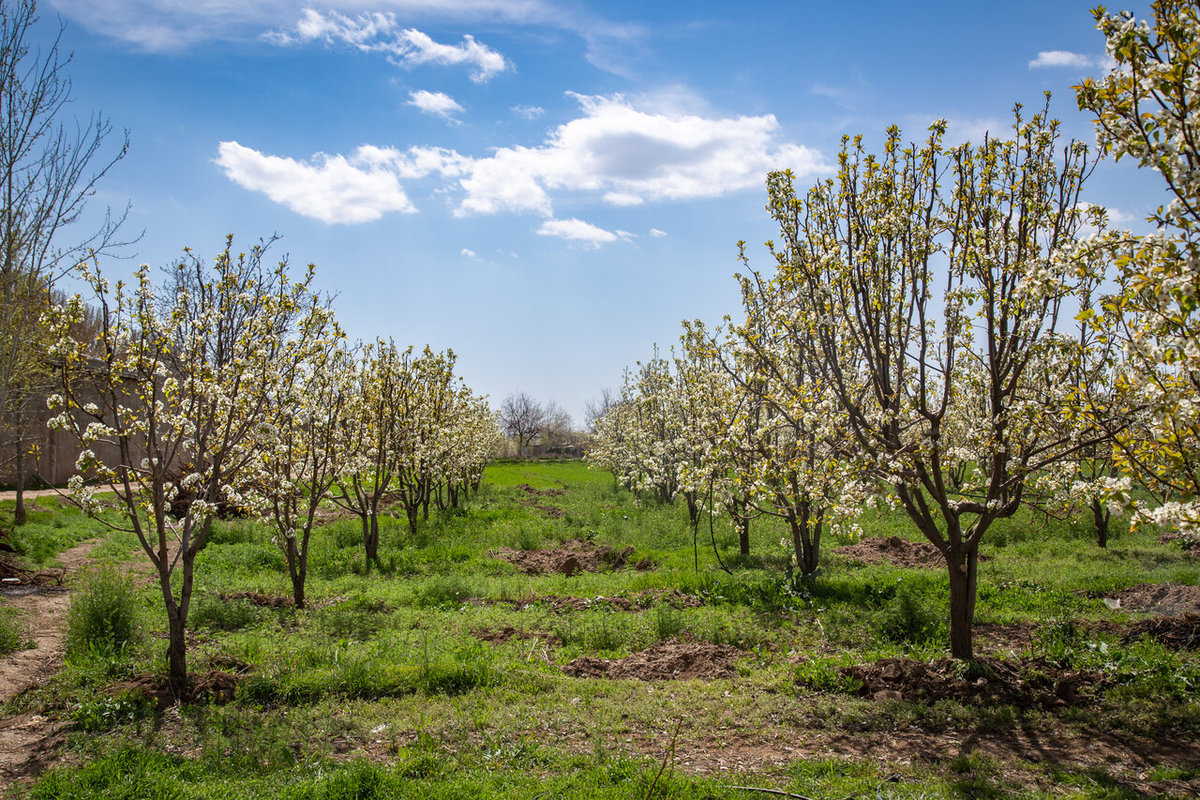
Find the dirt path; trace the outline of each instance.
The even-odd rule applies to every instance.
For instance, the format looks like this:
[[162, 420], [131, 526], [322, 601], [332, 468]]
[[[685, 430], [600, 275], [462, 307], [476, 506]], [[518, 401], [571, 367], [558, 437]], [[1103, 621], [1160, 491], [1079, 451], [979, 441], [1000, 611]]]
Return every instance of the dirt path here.
[[[31, 499], [46, 496], [58, 495], [63, 494], [65, 490], [52, 489], [52, 488], [50, 489], [25, 490], [24, 495], [26, 499]], [[0, 501], [7, 500], [16, 500], [16, 491], [0, 491]]]
[[[7, 606], [17, 609], [35, 644], [34, 648], [20, 651], [0, 659], [0, 704], [25, 690], [38, 685], [60, 669], [65, 648], [65, 630], [70, 598], [66, 586], [45, 586], [23, 585], [0, 592]], [[20, 778], [38, 773], [61, 742], [67, 723], [49, 721], [37, 714], [25, 713], [0, 719], [0, 791]], [[100, 540], [91, 540], [60, 553], [57, 560], [68, 576], [79, 570]]]

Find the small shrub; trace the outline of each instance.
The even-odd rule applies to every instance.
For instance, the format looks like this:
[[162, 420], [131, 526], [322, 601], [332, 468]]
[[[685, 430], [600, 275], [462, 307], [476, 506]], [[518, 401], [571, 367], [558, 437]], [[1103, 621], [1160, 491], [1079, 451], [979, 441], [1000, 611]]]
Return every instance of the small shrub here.
[[33, 643], [27, 635], [25, 629], [20, 620], [15, 609], [0, 606], [0, 657], [17, 651], [31, 647]]
[[132, 581], [108, 567], [87, 573], [73, 596], [68, 616], [67, 654], [78, 654], [99, 648], [120, 652], [136, 641], [140, 633], [138, 622], [138, 598]]

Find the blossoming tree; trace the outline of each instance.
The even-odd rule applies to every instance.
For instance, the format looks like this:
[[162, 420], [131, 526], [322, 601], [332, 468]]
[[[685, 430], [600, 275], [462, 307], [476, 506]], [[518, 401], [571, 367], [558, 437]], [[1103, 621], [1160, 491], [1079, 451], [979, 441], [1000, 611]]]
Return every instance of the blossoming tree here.
[[935, 124], [924, 144], [904, 146], [898, 129], [889, 129], [880, 156], [867, 152], [860, 138], [843, 140], [838, 175], [798, 197], [789, 172], [769, 176], [769, 210], [780, 226], [781, 242], [772, 247], [781, 276], [811, 310], [816, 356], [814, 366], [835, 402], [831, 408], [855, 440], [856, 466], [889, 486], [896, 501], [944, 557], [949, 574], [951, 652], [956, 658], [971, 659], [979, 543], [994, 521], [1015, 514], [1025, 497], [1026, 478], [1104, 436], [1095, 426], [1063, 432], [1044, 422], [1060, 408], [1042, 395], [1032, 365], [1075, 327], [1071, 303], [1081, 285], [1095, 285], [1099, 265], [1077, 241], [1089, 225], [1099, 224], [1098, 213], [1079, 201], [1091, 164], [1087, 148], [1078, 142], [1060, 143], [1059, 125], [1043, 111], [1026, 119], [1017, 107], [1011, 139], [985, 137], [981, 145], [943, 146], [944, 123]]
[[[209, 267], [191, 253], [176, 266], [172, 294], [154, 290], [147, 265], [136, 271], [133, 285], [110, 284], [95, 267], [81, 267], [80, 276], [90, 287], [102, 324], [95, 343], [77, 341], [70, 335], [70, 323], [83, 312], [78, 296], [54, 320], [58, 339], [51, 353], [57, 366], [58, 391], [48, 402], [57, 413], [50, 423], [77, 436], [84, 448], [78, 462], [79, 472], [92, 471], [101, 485], [86, 485], [78, 475], [71, 482], [71, 495], [83, 510], [113, 527], [134, 533], [156, 572], [168, 622], [168, 664], [170, 684], [179, 692], [187, 685], [186, 628], [195, 577], [195, 558], [206, 542], [219, 509], [254, 505], [256, 497], [249, 489], [263, 464], [262, 442], [284, 376], [310, 348], [304, 340], [325, 330], [311, 320], [327, 316], [326, 304], [311, 289], [313, 267], [294, 282], [284, 262], [273, 270], [263, 267], [263, 247], [235, 254], [231, 237]], [[105, 488], [115, 493], [121, 521], [100, 515], [105, 506], [96, 494]], [[89, 346], [100, 357], [86, 357]]]
[[1155, 496], [1157, 503], [1139, 505], [1135, 518], [1179, 530], [1188, 538], [1200, 536], [1200, 231], [1200, 8], [1186, 0], [1155, 0], [1152, 22], [1139, 21], [1130, 13], [1109, 14], [1102, 6], [1095, 10], [1098, 29], [1103, 32], [1115, 68], [1100, 80], [1088, 79], [1076, 88], [1079, 107], [1094, 113], [1100, 143], [1118, 159], [1126, 157], [1161, 174], [1172, 200], [1149, 217], [1158, 230], [1146, 236], [1123, 235], [1097, 239], [1097, 245], [1116, 257], [1120, 292], [1106, 310], [1125, 347], [1126, 359], [1118, 385], [1131, 396], [1131, 404], [1145, 409], [1144, 426], [1134, 426], [1118, 435], [1117, 461], [1124, 472], [1139, 479]]

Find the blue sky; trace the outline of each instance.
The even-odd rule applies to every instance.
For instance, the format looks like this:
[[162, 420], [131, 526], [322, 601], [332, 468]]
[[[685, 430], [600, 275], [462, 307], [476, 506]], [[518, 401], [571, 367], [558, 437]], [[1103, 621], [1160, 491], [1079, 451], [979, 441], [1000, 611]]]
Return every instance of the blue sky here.
[[[1104, 69], [1103, 41], [1092, 25], [1088, 0], [1020, 2], [759, 2], [555, 2], [551, 0], [338, 0], [312, 4], [271, 0], [42, 0], [43, 23], [65, 20], [77, 115], [100, 111], [131, 134], [131, 149], [100, 186], [95, 205], [130, 206], [129, 228], [146, 233], [124, 261], [104, 265], [115, 276], [142, 262], [166, 266], [186, 246], [211, 256], [230, 232], [244, 245], [278, 233], [273, 252], [299, 266], [313, 261], [351, 338], [393, 337], [400, 343], [455, 349], [466, 382], [498, 402], [514, 390], [557, 401], [579, 420], [586, 399], [620, 383], [622, 368], [676, 340], [683, 317], [715, 321], [738, 308], [736, 242], [745, 239], [756, 265], [767, 266], [761, 243], [774, 235], [763, 207], [766, 170], [791, 167], [805, 185], [828, 173], [843, 134], [863, 133], [872, 142], [893, 122], [918, 139], [933, 118], [949, 119], [952, 139], [1005, 130], [1014, 101], [1040, 107], [1046, 89], [1068, 133], [1092, 141], [1091, 122], [1076, 110], [1071, 85]], [[1158, 180], [1125, 164], [1105, 164], [1084, 195], [1132, 226], [1163, 198]]]

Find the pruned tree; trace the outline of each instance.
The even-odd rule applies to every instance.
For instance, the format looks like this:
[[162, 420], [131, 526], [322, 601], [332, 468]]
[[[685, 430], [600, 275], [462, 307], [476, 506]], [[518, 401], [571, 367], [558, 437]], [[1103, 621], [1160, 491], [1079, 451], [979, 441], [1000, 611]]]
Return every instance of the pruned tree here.
[[358, 362], [353, 369], [353, 389], [342, 415], [342, 437], [347, 451], [329, 498], [334, 504], [358, 516], [361, 522], [366, 566], [379, 565], [379, 513], [396, 496], [392, 482], [397, 460], [396, 437], [396, 410], [399, 406], [403, 366], [411, 355], [411, 348], [401, 352], [392, 341], [377, 340], [363, 348]]
[[278, 383], [267, 418], [258, 430], [259, 446], [263, 454], [258, 474], [249, 487], [259, 498], [260, 515], [274, 530], [274, 540], [284, 555], [292, 587], [295, 608], [305, 608], [309, 547], [320, 506], [328, 496], [354, 444], [345, 438], [344, 416], [353, 390], [352, 356], [344, 349], [344, 336], [328, 308], [316, 307], [300, 321], [298, 333], [285, 343]]
[[111, 124], [99, 114], [84, 122], [70, 118], [68, 106], [71, 101], [70, 55], [61, 51], [62, 22], [46, 46], [33, 46], [39, 24], [34, 0], [17, 0], [0, 5], [0, 432], [13, 447], [17, 493], [16, 523], [25, 523], [24, 493], [29, 442], [26, 413], [32, 396], [43, 394], [51, 377], [45, 361], [51, 335], [40, 321], [52, 302], [52, 281], [89, 253], [104, 253], [121, 245], [116, 236], [123, 218], [106, 215], [90, 229], [79, 230], [85, 224], [84, 214], [100, 180], [128, 150], [128, 133], [110, 150]]
[[943, 146], [944, 123], [935, 123], [925, 143], [905, 146], [897, 129], [889, 129], [881, 155], [869, 154], [860, 138], [843, 140], [838, 175], [798, 197], [790, 173], [772, 173], [768, 180], [769, 211], [780, 226], [781, 241], [772, 248], [781, 275], [802, 294], [818, 353], [813, 366], [830, 391], [839, 420], [855, 439], [854, 458], [864, 473], [884, 483], [921, 532], [943, 554], [949, 574], [951, 652], [956, 658], [972, 658], [979, 543], [992, 524], [1021, 508], [1027, 477], [1105, 437], [1095, 424], [1064, 432], [1046, 424], [1047, 416], [1059, 414], [1076, 388], [1063, 384], [1049, 397], [1033, 374], [1047, 348], [1059, 348], [1078, 326], [1071, 309], [1081, 287], [1096, 284], [1102, 267], [1091, 250], [1078, 242], [1089, 226], [1100, 224], [1099, 213], [1080, 202], [1080, 192], [1093, 165], [1085, 144], [1062, 141], [1058, 125], [1044, 110], [1026, 119], [1017, 106], [1011, 139], [986, 137], [980, 145]]
[[[111, 527], [134, 533], [155, 570], [168, 622], [168, 676], [177, 693], [187, 687], [186, 628], [195, 579], [195, 559], [207, 542], [215, 515], [224, 507], [253, 509], [261, 499], [253, 484], [258, 477], [276, 400], [283, 392], [282, 379], [297, 368], [292, 361], [311, 351], [304, 339], [323, 329], [311, 321], [328, 315], [326, 302], [311, 290], [314, 268], [294, 283], [283, 261], [273, 271], [269, 290], [258, 281], [264, 250], [234, 253], [231, 238], [209, 266], [190, 254], [175, 267], [205, 276], [188, 291], [175, 293], [167, 307], [153, 286], [146, 265], [137, 270], [133, 286], [110, 285], [95, 267], [81, 266], [80, 277], [90, 288], [100, 313], [99, 357], [87, 357], [88, 345], [71, 337], [71, 323], [82, 314], [82, 301], [77, 297], [54, 319], [57, 393], [48, 399], [55, 416], [50, 424], [77, 436], [83, 448], [76, 467], [94, 472], [102, 485], [86, 485], [78, 474], [71, 481], [71, 497], [82, 509]], [[120, 522], [105, 514], [97, 493], [112, 490], [121, 513]]]

